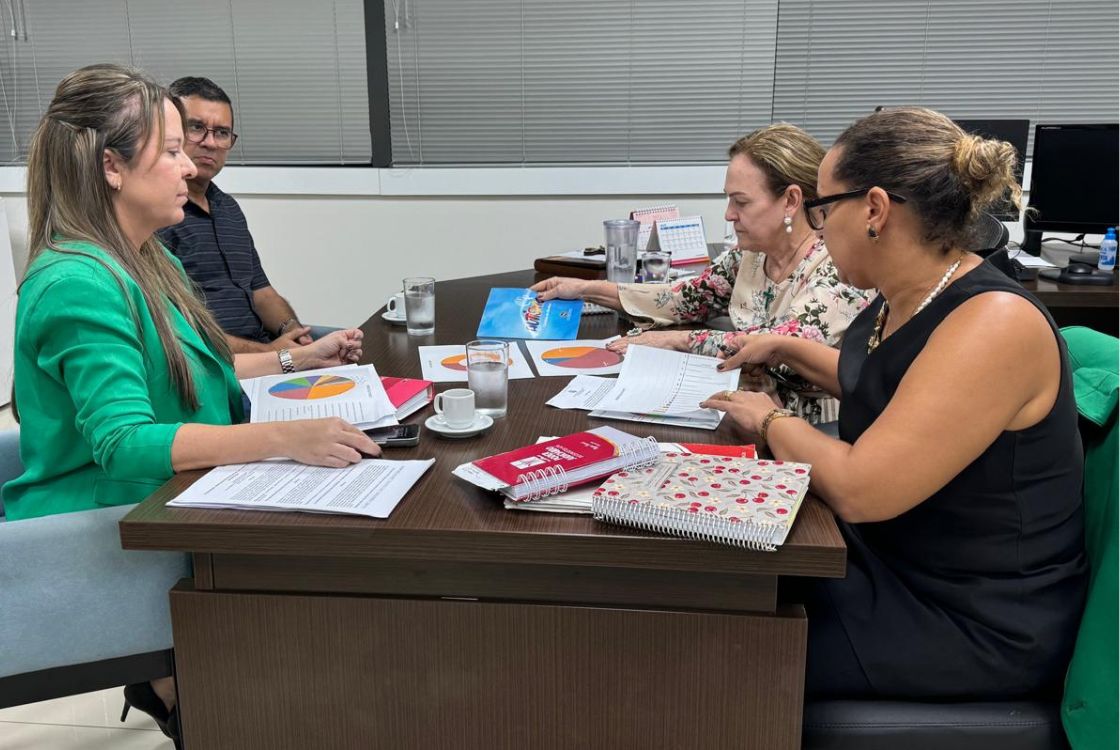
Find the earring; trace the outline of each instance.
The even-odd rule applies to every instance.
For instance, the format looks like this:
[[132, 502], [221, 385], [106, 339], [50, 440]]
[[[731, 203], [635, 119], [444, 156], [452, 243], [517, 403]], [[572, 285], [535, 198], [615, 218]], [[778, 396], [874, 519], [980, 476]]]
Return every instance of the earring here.
[[873, 241], [877, 242], [879, 238], [879, 234], [877, 230], [868, 224], [867, 231], [868, 237]]
[[784, 231], [788, 234], [792, 234], [792, 219], [790, 215], [786, 215], [783, 220], [784, 226]]

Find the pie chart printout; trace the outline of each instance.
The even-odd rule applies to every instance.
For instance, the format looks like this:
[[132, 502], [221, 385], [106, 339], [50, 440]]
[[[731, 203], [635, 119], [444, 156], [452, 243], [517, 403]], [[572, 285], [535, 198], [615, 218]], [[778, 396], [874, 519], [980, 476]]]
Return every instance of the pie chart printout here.
[[574, 347], [563, 347], [547, 350], [540, 355], [544, 362], [557, 367], [577, 369], [587, 369], [609, 367], [622, 363], [622, 356], [603, 348], [583, 346]]
[[[444, 358], [440, 363], [444, 367], [451, 370], [464, 372], [468, 371], [467, 360], [465, 353]], [[510, 367], [514, 366], [514, 361], [511, 357], [507, 362]]]
[[467, 371], [466, 360], [466, 354], [456, 355], [446, 358], [441, 361], [442, 366], [449, 369], [463, 372]]
[[346, 393], [355, 387], [355, 381], [348, 378], [335, 375], [311, 375], [313, 376], [298, 377], [278, 383], [269, 388], [269, 394], [278, 398], [294, 400], [309, 400], [329, 398]]

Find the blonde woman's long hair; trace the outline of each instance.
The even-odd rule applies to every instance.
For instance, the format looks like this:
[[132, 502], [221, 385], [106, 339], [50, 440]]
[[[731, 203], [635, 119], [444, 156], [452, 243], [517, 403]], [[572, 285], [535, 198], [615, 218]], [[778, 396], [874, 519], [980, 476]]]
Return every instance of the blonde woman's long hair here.
[[[172, 382], [183, 404], [194, 410], [199, 407], [198, 395], [190, 365], [171, 323], [169, 301], [227, 362], [233, 358], [223, 332], [153, 235], [137, 249], [130, 244], [117, 219], [103, 165], [105, 151], [112, 150], [132, 167], [153, 134], [162, 145], [165, 128], [163, 102], [170, 99], [166, 90], [140, 70], [104, 63], [83, 68], [66, 76], [58, 85], [53, 100], [32, 137], [28, 158], [29, 267], [38, 255], [48, 249], [61, 253], [90, 257], [109, 269], [124, 292], [124, 282], [108, 264], [86, 253], [61, 247], [66, 242], [80, 241], [97, 245], [116, 261], [138, 285], [161, 342]], [[139, 331], [139, 316], [126, 292], [126, 297]]]

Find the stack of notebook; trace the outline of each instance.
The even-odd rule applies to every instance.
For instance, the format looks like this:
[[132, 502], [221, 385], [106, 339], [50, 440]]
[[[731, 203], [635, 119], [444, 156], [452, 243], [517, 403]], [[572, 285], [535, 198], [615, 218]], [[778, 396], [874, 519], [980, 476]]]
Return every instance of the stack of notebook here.
[[636, 470], [616, 473], [594, 492], [591, 509], [598, 520], [679, 536], [732, 545], [757, 550], [772, 551], [785, 542], [801, 503], [808, 490], [810, 465], [798, 463], [685, 454], [666, 454], [658, 464]]

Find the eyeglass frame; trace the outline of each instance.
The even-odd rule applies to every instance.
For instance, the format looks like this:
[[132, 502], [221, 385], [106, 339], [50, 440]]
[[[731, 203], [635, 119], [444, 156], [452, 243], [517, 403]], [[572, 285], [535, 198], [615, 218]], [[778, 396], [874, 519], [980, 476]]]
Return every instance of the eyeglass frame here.
[[[825, 213], [819, 227], [814, 223], [813, 213], [814, 209], [839, 201], [865, 195], [878, 186], [872, 186], [866, 188], [820, 197], [807, 201], [803, 204], [809, 227], [815, 231], [821, 231], [824, 227], [824, 221], [828, 218]], [[901, 204], [906, 203], [907, 199], [903, 196], [884, 190], [889, 199]]]
[[[188, 121], [184, 130], [184, 137], [192, 143], [200, 144], [204, 142], [208, 135], [213, 135], [215, 147], [224, 150], [232, 149], [238, 139], [238, 134], [229, 127], [230, 141], [228, 146], [221, 145], [218, 139], [218, 130], [228, 130], [224, 127], [214, 128], [210, 128], [200, 121], [195, 120], [193, 121]], [[195, 140], [188, 135], [189, 131], [191, 127], [198, 127], [203, 129], [203, 134], [200, 139]]]

